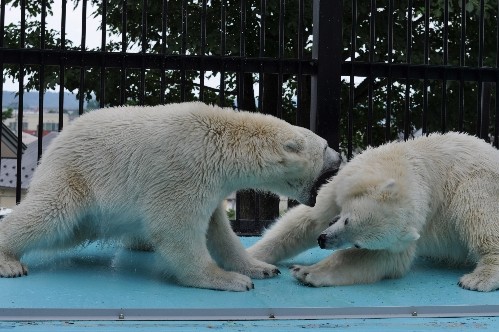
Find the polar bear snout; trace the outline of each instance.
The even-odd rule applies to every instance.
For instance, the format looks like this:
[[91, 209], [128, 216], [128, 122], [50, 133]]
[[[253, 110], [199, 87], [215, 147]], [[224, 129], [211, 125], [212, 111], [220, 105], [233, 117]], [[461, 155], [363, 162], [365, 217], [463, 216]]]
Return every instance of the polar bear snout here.
[[347, 244], [342, 237], [337, 234], [333, 234], [325, 232], [325, 233], [320, 234], [318, 238], [317, 239], [318, 244], [321, 249], [339, 249], [343, 247]]

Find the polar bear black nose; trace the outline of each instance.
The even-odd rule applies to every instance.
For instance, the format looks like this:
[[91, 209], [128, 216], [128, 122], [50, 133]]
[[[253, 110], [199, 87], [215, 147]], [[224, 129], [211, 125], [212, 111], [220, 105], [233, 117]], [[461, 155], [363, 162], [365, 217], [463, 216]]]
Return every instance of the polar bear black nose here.
[[326, 234], [321, 234], [318, 238], [318, 243], [321, 249], [325, 249], [326, 239]]

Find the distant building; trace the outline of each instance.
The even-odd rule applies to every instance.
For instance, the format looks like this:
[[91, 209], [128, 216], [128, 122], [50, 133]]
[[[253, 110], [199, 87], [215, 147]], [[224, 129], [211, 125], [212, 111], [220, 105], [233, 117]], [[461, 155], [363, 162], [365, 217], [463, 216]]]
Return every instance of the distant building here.
[[[17, 168], [17, 157], [16, 159], [17, 143], [14, 152], [14, 157], [4, 157], [4, 137], [5, 135], [6, 147], [8, 146], [7, 137], [12, 135], [16, 137], [12, 132], [8, 133], [10, 130], [4, 126], [2, 133], [2, 157], [0, 163], [0, 207], [9, 208], [16, 206], [16, 190]], [[38, 140], [32, 141], [23, 147], [24, 151], [22, 156], [21, 183], [21, 197], [25, 195], [30, 183], [34, 171], [38, 163]], [[42, 151], [44, 151], [50, 143], [58, 134], [57, 132], [52, 132], [43, 137], [42, 142]], [[15, 141], [17, 142], [17, 137]], [[8, 147], [7, 149], [12, 149]]]
[[[23, 111], [23, 124], [22, 129], [23, 131], [36, 136], [38, 135], [39, 115], [38, 111], [28, 110]], [[43, 136], [51, 132], [57, 132], [59, 128], [59, 113], [51, 113], [43, 112]], [[16, 133], [18, 129], [18, 118], [17, 111], [15, 110], [12, 117], [3, 121], [8, 126], [10, 130]], [[68, 124], [71, 119], [67, 113], [63, 113], [63, 124]]]

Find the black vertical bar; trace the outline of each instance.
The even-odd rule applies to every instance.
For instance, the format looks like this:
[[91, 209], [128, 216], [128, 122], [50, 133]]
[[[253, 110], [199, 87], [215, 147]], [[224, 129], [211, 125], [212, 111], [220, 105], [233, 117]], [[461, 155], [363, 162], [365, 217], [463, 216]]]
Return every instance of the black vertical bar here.
[[[265, 56], [265, 40], [266, 18], [266, 14], [267, 0], [260, 0], [260, 18], [259, 41], [259, 57], [262, 58]], [[263, 62], [260, 62], [259, 71], [259, 79], [258, 77], [259, 85], [258, 110], [264, 114], [267, 110], [263, 110], [264, 85]]]
[[168, 0], [163, 0], [162, 5], [162, 24], [161, 53], [163, 57], [161, 65], [160, 86], [160, 103], [163, 104], [165, 103], [166, 83], [165, 62], [165, 58], [167, 47], [167, 38], [168, 16], [167, 18], [168, 12]]
[[[6, 0], [1, 0], [0, 3], [0, 47], [4, 47], [4, 34], [5, 30], [4, 26], [5, 22], [5, 14]], [[4, 83], [3, 82], [3, 80], [0, 80], [0, 82]]]
[[[499, 71], [496, 71], [495, 92], [495, 117], [494, 130], [493, 145], [497, 148], [499, 148]], [[496, 68], [499, 68], [499, 15], [496, 15]], [[499, 0], [497, 3], [497, 11], [499, 14]]]
[[282, 119], [282, 111], [283, 81], [282, 64], [282, 60], [284, 56], [284, 37], [285, 31], [284, 27], [285, 21], [285, 0], [280, 0], [279, 7], [279, 43], [278, 52], [279, 64], [278, 81], [277, 85], [278, 91], [277, 95], [279, 100], [278, 99], [277, 105], [276, 116]]
[[448, 64], [448, 41], [449, 9], [449, 5], [448, 0], [444, 0], [444, 9], [443, 42], [443, 62], [444, 68], [442, 84], [442, 89], [441, 120], [441, 132], [447, 132], [447, 90], [446, 67]]
[[[479, 78], [477, 84], [477, 136], [481, 138], [485, 138], [483, 134], [487, 132], [487, 128], [484, 127], [487, 122], [484, 117], [485, 115], [482, 108], [483, 90], [483, 81], [481, 75], [479, 71]], [[484, 6], [485, 0], [480, 1], [479, 20], [479, 37], [478, 60], [478, 67], [480, 70], [483, 66], [484, 35]]]
[[487, 81], [482, 83], [481, 107], [481, 130], [480, 137], [486, 141], [490, 142], [489, 134], [488, 132], [490, 121], [490, 112], [492, 83]]
[[[24, 97], [24, 60], [21, 55], [19, 66], [19, 80], [18, 101], [19, 99], [18, 113], [17, 144], [16, 183], [16, 204], [19, 204], [21, 200], [22, 180], [22, 163], [23, 143], [22, 141], [23, 125]], [[20, 39], [20, 43], [19, 47], [22, 49], [25, 48], [26, 28], [26, 5], [25, 0], [20, 0], [21, 17], [20, 30], [21, 34]]]
[[102, 53], [100, 71], [100, 106], [102, 109], [105, 105], [105, 65], [104, 67], [105, 61], [106, 44], [107, 32], [107, 0], [102, 0], [102, 7], [101, 30], [101, 51]]
[[83, 114], [84, 95], [85, 71], [85, 65], [83, 56], [85, 52], [86, 46], [86, 20], [87, 4], [87, 0], [82, 0], [82, 19], [81, 50], [81, 56], [82, 54], [81, 60], [80, 75], [79, 98], [79, 115]]
[[201, 30], [200, 43], [201, 43], [200, 47], [201, 63], [200, 78], [200, 82], [199, 97], [200, 101], [204, 101], [205, 85], [205, 64], [204, 64], [206, 49], [206, 30], [207, 20], [206, 22], [207, 16], [207, 0], [202, 0], [201, 17]]
[[[63, 126], [64, 95], [65, 77], [65, 64], [66, 58], [63, 54], [60, 59], [59, 76], [59, 117], [58, 130], [62, 132]], [[66, 47], [65, 46], [66, 14], [66, 10], [67, 0], [62, 0], [61, 23], [61, 41], [60, 50], [64, 53]]]
[[245, 84], [244, 74], [244, 59], [246, 55], [246, 43], [245, 39], [246, 29], [246, 0], [240, 0], [240, 32], [239, 55], [241, 59], [239, 72], [237, 74], [237, 105], [239, 109], [249, 109], [249, 105], [245, 105], [244, 95], [245, 89], [244, 82]]
[[[38, 138], [37, 145], [37, 157], [39, 161], [42, 155], [43, 137], [43, 122], [44, 116], [43, 112], [44, 106], [45, 79], [45, 70], [44, 59], [42, 56], [41, 60], [42, 60], [41, 64], [39, 68], [39, 89], [38, 116], [39, 114], [38, 123], [37, 134]], [[46, 13], [47, 0], [41, 0], [41, 25], [40, 42], [40, 46], [41, 50], [45, 50], [45, 41], [46, 19]]]
[[350, 56], [350, 60], [352, 68], [350, 75], [349, 92], [349, 106], [347, 118], [347, 158], [351, 159], [353, 155], [353, 124], [355, 104], [355, 78], [353, 69], [354, 65], [357, 46], [356, 39], [357, 41], [357, 0], [352, 0], [352, 16], [351, 20], [352, 24], [351, 29], [350, 44], [351, 42]]
[[422, 127], [422, 135], [425, 135], [428, 131], [427, 124], [428, 126], [428, 90], [429, 82], [426, 75], [427, 73], [427, 67], [429, 64], [429, 24], [430, 14], [429, 16], [430, 10], [430, 0], [425, 0], [425, 9], [424, 20], [425, 24], [424, 39], [424, 55], [425, 73], [423, 83], [423, 104]]
[[[247, 16], [247, 6], [245, 0], [240, 0], [239, 3], [240, 12], [239, 21], [239, 55], [240, 57], [239, 68], [237, 72], [237, 106], [239, 109], [252, 110], [255, 108], [254, 104], [250, 105], [255, 101], [246, 98], [246, 89], [253, 88], [250, 86], [246, 86], [246, 75], [245, 71], [246, 51], [246, 46], [247, 28], [246, 24]], [[261, 225], [261, 196], [256, 191], [250, 190], [249, 191], [239, 192], [236, 195], [236, 201], [237, 211], [240, 211], [237, 219], [253, 219], [254, 224]]]
[[393, 0], [389, 0], [388, 7], [388, 56], [387, 61], [389, 65], [387, 81], [386, 111], [385, 116], [386, 120], [385, 127], [385, 141], [391, 141], [391, 124], [392, 102], [392, 86], [393, 82], [392, 75], [391, 65], [393, 61], [393, 15], [394, 7]]
[[372, 72], [372, 65], [374, 62], [375, 46], [376, 34], [375, 36], [376, 13], [377, 11], [376, 0], [371, 0], [370, 11], [370, 18], [369, 23], [370, 29], [369, 62], [370, 65], [369, 74], [367, 78], [368, 82], [368, 106], [366, 136], [367, 140], [367, 145], [371, 146], [373, 143], [373, 90], [374, 78]]
[[313, 58], [318, 59], [318, 74], [312, 77], [311, 126], [314, 131], [319, 135], [325, 138], [330, 146], [335, 149], [339, 150], [339, 128], [341, 97], [341, 83], [342, 45], [342, 28], [343, 0], [314, 0], [313, 27], [314, 34], [313, 41]]
[[[223, 107], [225, 106], [225, 66], [224, 59], [226, 51], [226, 0], [221, 0], [221, 14], [220, 37], [220, 55], [222, 63], [220, 74], [220, 83], [219, 90], [220, 106]], [[239, 219], [238, 208], [236, 210], [237, 219]]]
[[186, 74], [184, 66], [184, 56], [186, 55], [187, 35], [187, 0], [182, 0], [181, 13], [182, 31], [181, 42], [181, 85], [180, 98], [183, 103], [186, 99]]
[[187, 0], [182, 0], [181, 7], [181, 52], [180, 50], [181, 55], [185, 55], [186, 54], [187, 36]]
[[299, 63], [297, 79], [297, 103], [296, 118], [295, 123], [302, 126], [300, 119], [301, 119], [301, 115], [304, 111], [302, 98], [304, 81], [302, 61], [304, 57], [304, 50], [305, 46], [304, 39], [304, 0], [298, 0], [298, 22], [297, 45], [297, 50]]
[[123, 105], [126, 103], [126, 98], [127, 98], [126, 94], [127, 68], [126, 63], [127, 41], [127, 0], [123, 0], [122, 3], [122, 47], [121, 51], [123, 55], [121, 67], [121, 72], [120, 95], [120, 104]]
[[[459, 57], [459, 64], [460, 68], [464, 67], [466, 62], [465, 60], [466, 44], [466, 4], [467, 0], [461, 0], [461, 35]], [[459, 91], [459, 95], [458, 118], [458, 131], [463, 131], [464, 123], [464, 79], [460, 70]]]
[[[406, 34], [407, 32], [406, 56], [406, 60], [407, 64], [410, 64], [412, 60], [412, 20], [413, 14], [412, 16], [413, 6], [413, 0], [408, 0], [407, 19], [407, 29]], [[410, 89], [409, 70], [407, 70], [406, 86], [405, 95], [405, 101], [404, 124], [404, 140], [408, 140], [410, 133]]]
[[147, 14], [148, 0], [142, 0], [142, 17], [141, 22], [142, 26], [141, 37], [141, 66], [140, 75], [139, 98], [139, 104], [144, 106], [145, 102], [145, 57], [147, 50], [147, 41], [148, 43], [147, 34]]
[[[0, 47], [4, 47], [4, 34], [5, 14], [6, 0], [1, 0], [0, 3]], [[3, 118], [3, 107], [1, 107], [2, 104], [3, 106], [3, 79], [0, 79], [0, 114], [0, 118]], [[3, 59], [3, 52], [0, 52], [0, 71], [3, 75], [4, 68]], [[0, 137], [3, 137], [3, 129], [1, 124], [0, 127]], [[0, 145], [0, 167], [2, 159], [1, 157], [2, 153], [1, 144]], [[1, 167], [0, 170], [1, 172]]]

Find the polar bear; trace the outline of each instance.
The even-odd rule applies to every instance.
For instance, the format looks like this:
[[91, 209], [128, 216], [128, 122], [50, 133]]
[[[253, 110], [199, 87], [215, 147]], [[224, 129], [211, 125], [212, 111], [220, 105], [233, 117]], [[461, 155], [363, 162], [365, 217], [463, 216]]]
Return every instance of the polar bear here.
[[272, 116], [209, 106], [199, 102], [152, 107], [126, 107], [97, 110], [84, 115], [65, 128], [46, 151], [33, 177], [27, 197], [0, 224], [0, 277], [15, 277], [27, 274], [27, 267], [19, 261], [22, 255], [31, 250], [69, 247], [88, 241], [113, 238], [129, 243], [149, 245], [159, 254], [164, 270], [181, 284], [194, 287], [236, 291], [244, 291], [254, 288], [250, 277], [259, 278], [273, 277], [280, 272], [274, 266], [251, 258], [231, 229], [222, 202], [231, 192], [244, 188], [268, 190], [292, 197], [305, 204], [314, 204], [313, 185], [323, 171], [339, 168], [340, 155], [330, 148], [325, 140], [306, 129], [294, 126]]
[[461, 133], [435, 134], [400, 143], [389, 143], [377, 148], [369, 148], [341, 168], [337, 175], [320, 189], [315, 207], [299, 206], [290, 211], [264, 234], [263, 238], [248, 250], [254, 258], [272, 263], [294, 255], [316, 244], [317, 238], [321, 248], [338, 249], [325, 259], [312, 266], [292, 266], [291, 273], [301, 282], [314, 286], [328, 286], [375, 282], [385, 278], [397, 278], [407, 273], [416, 255], [454, 263], [465, 263], [476, 264], [474, 271], [461, 277], [458, 284], [465, 289], [481, 291], [491, 291], [499, 288], [499, 151], [483, 140]]

